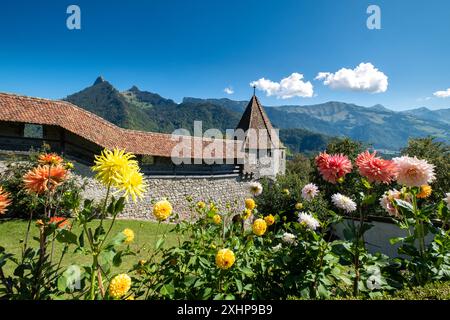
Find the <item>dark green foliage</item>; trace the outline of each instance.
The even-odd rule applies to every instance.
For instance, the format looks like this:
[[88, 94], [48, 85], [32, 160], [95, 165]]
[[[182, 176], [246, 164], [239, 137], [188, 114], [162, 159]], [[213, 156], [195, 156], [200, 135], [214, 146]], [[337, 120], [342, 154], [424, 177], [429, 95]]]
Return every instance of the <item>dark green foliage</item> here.
[[387, 299], [398, 300], [396, 299], [405, 300], [450, 300], [450, 282], [434, 282], [421, 287], [417, 287], [407, 288], [398, 291], [391, 295], [385, 295], [382, 299]]
[[281, 140], [288, 149], [295, 153], [301, 152], [309, 154], [324, 150], [327, 144], [331, 138], [322, 134], [316, 133], [303, 129], [281, 129], [279, 133]]

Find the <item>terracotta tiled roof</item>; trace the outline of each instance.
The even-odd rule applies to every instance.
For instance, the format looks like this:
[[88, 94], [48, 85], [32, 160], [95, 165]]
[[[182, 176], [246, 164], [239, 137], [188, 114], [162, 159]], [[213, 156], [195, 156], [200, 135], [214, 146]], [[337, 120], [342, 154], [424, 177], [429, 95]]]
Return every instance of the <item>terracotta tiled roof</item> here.
[[[172, 150], [179, 142], [169, 134], [155, 133], [124, 129], [117, 126], [92, 113], [65, 101], [53, 100], [22, 96], [12, 94], [0, 93], [0, 121], [6, 121], [58, 126], [100, 146], [100, 147], [111, 148], [117, 147], [124, 148], [128, 151], [140, 155], [147, 155], [167, 157], [171, 157]], [[208, 139], [189, 136], [183, 136], [183, 143], [191, 144], [194, 143], [202, 144], [204, 148], [211, 144], [212, 140]], [[233, 150], [239, 150], [235, 141], [216, 139], [216, 143], [223, 144], [223, 149]], [[213, 151], [211, 158], [238, 158], [231, 152], [227, 152], [225, 157], [221, 155], [215, 155]], [[192, 151], [191, 158], [198, 158]]]
[[270, 148], [276, 147], [275, 148], [283, 147], [279, 139], [278, 134], [273, 127], [265, 111], [256, 95], [253, 95], [247, 106], [239, 123], [236, 129], [241, 129], [244, 131], [253, 130], [248, 133], [245, 140], [246, 142], [246, 146], [252, 148], [260, 148], [263, 146], [259, 144], [257, 138], [251, 139], [249, 135], [253, 134], [258, 136], [259, 139], [266, 139], [261, 141], [267, 141], [267, 147]]

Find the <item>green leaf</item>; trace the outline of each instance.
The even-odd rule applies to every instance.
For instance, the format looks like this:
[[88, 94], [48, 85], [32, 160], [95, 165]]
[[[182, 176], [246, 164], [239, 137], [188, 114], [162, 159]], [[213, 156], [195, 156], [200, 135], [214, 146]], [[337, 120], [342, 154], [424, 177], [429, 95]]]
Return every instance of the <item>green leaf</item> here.
[[114, 266], [119, 267], [121, 265], [122, 261], [122, 251], [119, 251], [114, 257], [112, 263], [113, 261]]
[[399, 206], [411, 212], [412, 213], [414, 213], [414, 210], [412, 204], [406, 201], [399, 199], [395, 199], [395, 201], [397, 204]]
[[159, 238], [157, 242], [156, 241], [155, 249], [158, 250], [160, 249], [163, 244], [164, 244], [165, 240], [164, 238]]
[[65, 229], [61, 229], [58, 233], [56, 239], [61, 243], [75, 244], [76, 245], [78, 244], [76, 235], [70, 231]]
[[239, 270], [245, 275], [249, 277], [253, 275], [254, 273], [250, 268], [244, 267]]
[[174, 286], [171, 284], [166, 284], [162, 286], [160, 290], [160, 294], [166, 297], [173, 298], [174, 292]]
[[114, 246], [120, 245], [123, 244], [126, 239], [126, 235], [122, 232], [120, 232], [111, 240], [110, 244]]
[[242, 281], [238, 279], [235, 279], [236, 284], [238, 291], [238, 293], [241, 293], [243, 289]]
[[57, 285], [58, 290], [62, 292], [66, 292], [67, 286], [67, 282], [68, 284], [67, 278], [63, 275], [58, 278]]
[[391, 245], [395, 244], [401, 241], [403, 241], [404, 238], [402, 237], [394, 237], [396, 238], [391, 238], [389, 241]]

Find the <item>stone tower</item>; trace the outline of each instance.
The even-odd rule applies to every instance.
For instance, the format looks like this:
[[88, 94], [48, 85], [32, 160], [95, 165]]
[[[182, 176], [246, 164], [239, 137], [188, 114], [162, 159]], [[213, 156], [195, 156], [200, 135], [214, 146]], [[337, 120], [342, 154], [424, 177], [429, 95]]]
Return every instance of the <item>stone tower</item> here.
[[244, 175], [249, 175], [254, 179], [258, 179], [264, 176], [274, 178], [278, 175], [285, 173], [286, 152], [285, 148], [279, 139], [278, 129], [274, 129], [259, 100], [254, 93], [245, 110], [235, 130], [235, 139], [242, 141], [242, 146], [245, 156], [243, 170]]

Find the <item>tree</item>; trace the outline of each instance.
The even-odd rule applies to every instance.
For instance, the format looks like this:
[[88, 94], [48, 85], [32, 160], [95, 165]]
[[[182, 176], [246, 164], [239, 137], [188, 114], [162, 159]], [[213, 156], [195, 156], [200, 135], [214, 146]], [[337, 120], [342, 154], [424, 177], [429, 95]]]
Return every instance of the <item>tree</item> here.
[[348, 156], [353, 162], [359, 154], [364, 151], [369, 147], [363, 143], [359, 141], [355, 141], [347, 137], [343, 138], [338, 138], [330, 142], [327, 146], [326, 150], [328, 154], [336, 154], [341, 153]]

